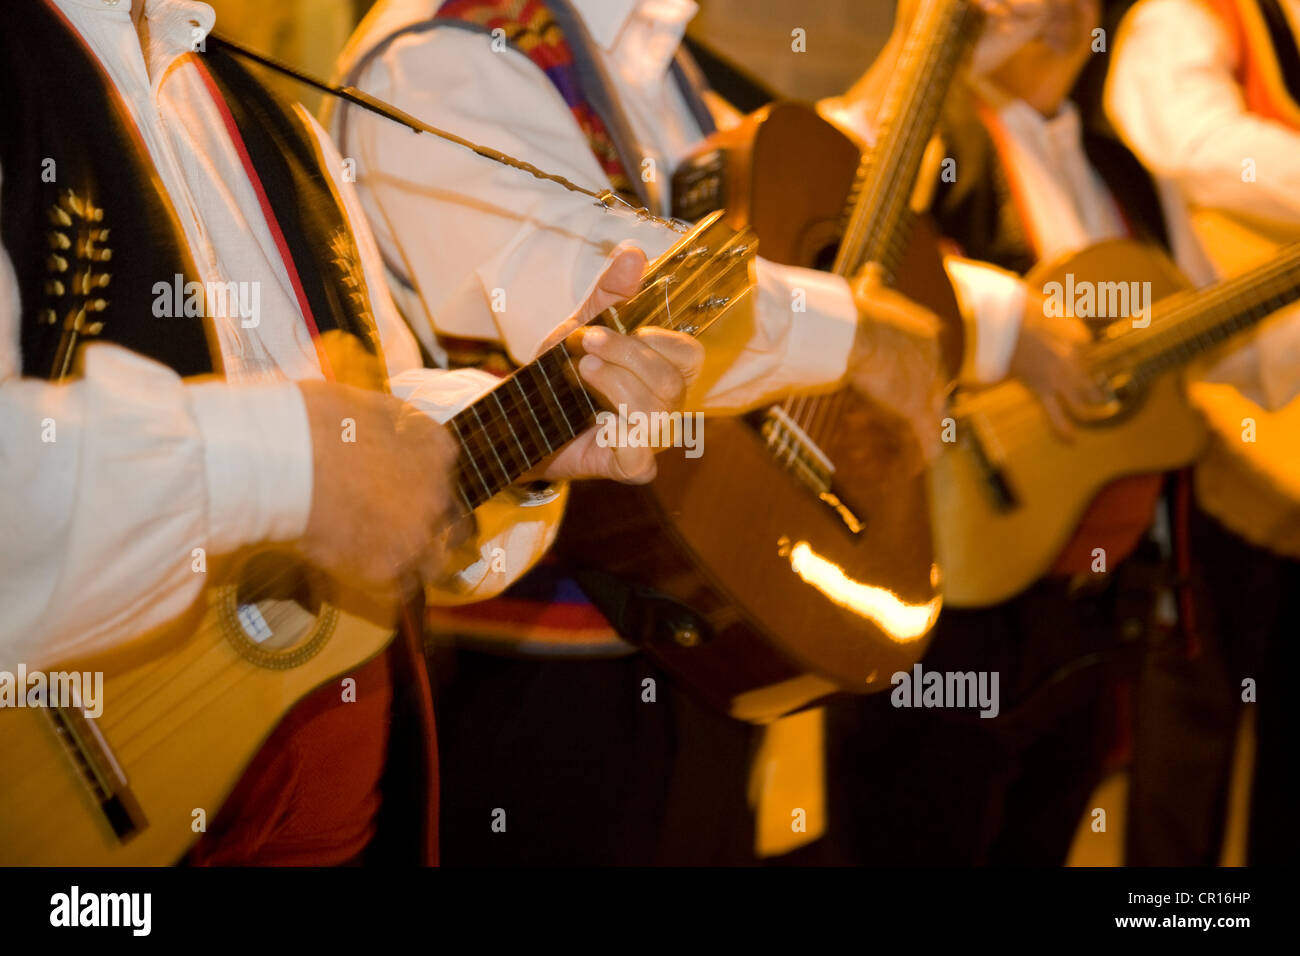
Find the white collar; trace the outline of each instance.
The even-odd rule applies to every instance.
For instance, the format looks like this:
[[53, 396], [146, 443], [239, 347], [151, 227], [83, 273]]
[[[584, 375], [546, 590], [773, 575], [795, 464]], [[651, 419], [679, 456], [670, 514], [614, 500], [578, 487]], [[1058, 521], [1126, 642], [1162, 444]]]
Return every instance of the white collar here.
[[593, 39], [606, 53], [614, 51], [630, 20], [638, 13], [651, 13], [653, 21], [677, 29], [684, 33], [686, 24], [692, 19], [698, 10], [698, 5], [692, 0], [569, 0], [582, 19]]
[[150, 49], [142, 51], [155, 87], [164, 73], [179, 56], [192, 51], [197, 43], [206, 39], [215, 22], [215, 13], [209, 5], [198, 0], [55, 0], [56, 5], [63, 7], [77, 7], [87, 11], [94, 11], [117, 18], [129, 18], [135, 2], [146, 3], [146, 16], [150, 25]]
[[572, 6], [581, 17], [595, 42], [605, 50], [612, 50], [619, 35], [636, 8], [642, 4], [645, 0], [571, 0]]

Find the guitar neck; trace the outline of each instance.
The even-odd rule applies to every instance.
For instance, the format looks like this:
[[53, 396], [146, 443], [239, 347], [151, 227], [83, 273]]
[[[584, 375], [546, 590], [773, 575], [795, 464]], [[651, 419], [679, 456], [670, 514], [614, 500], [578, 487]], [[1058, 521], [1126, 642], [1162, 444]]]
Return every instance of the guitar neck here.
[[1179, 367], [1242, 331], [1262, 321], [1277, 310], [1300, 299], [1300, 243], [1285, 247], [1274, 259], [1254, 269], [1201, 290], [1191, 290], [1165, 299], [1153, 312], [1149, 329], [1132, 328], [1128, 321], [1115, 325], [1116, 334], [1093, 347], [1092, 366], [1101, 372], [1124, 373], [1138, 386], [1173, 368]]
[[[563, 341], [498, 383], [492, 390], [451, 418], [447, 424], [461, 446], [457, 477], [459, 497], [471, 512], [523, 476], [595, 423], [601, 402], [584, 388], [573, 357]], [[740, 301], [752, 286], [751, 266], [758, 244], [751, 231], [736, 232], [723, 225], [721, 212], [710, 215], [649, 266], [641, 290], [628, 301], [603, 312], [591, 322], [625, 334], [647, 325], [698, 335]]]
[[923, 0], [917, 19], [908, 34], [896, 68], [889, 81], [877, 119], [877, 144], [864, 155], [851, 197], [846, 230], [832, 271], [848, 277], [856, 273], [868, 262], [880, 263], [889, 279], [893, 277], [905, 251], [911, 217], [910, 204], [921, 162], [958, 66], [971, 45], [983, 15], [966, 0]]

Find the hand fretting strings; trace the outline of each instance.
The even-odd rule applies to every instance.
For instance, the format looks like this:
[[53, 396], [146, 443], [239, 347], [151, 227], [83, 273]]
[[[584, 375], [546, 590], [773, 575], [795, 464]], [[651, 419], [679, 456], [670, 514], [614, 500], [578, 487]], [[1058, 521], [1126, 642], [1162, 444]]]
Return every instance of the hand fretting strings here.
[[[1200, 290], [1190, 290], [1170, 297], [1153, 306], [1150, 325], [1145, 328], [1122, 327], [1118, 335], [1102, 339], [1086, 350], [1085, 363], [1099, 384], [1117, 376], [1129, 376], [1133, 387], [1140, 387], [1161, 374], [1224, 342], [1233, 335], [1268, 317], [1280, 308], [1300, 300], [1300, 242], [1286, 247], [1273, 259], [1241, 275]], [[1023, 441], [1022, 428], [1043, 415], [1036, 402], [1031, 400], [997, 417], [999, 443], [1009, 450]], [[984, 419], [976, 405], [975, 418]]]

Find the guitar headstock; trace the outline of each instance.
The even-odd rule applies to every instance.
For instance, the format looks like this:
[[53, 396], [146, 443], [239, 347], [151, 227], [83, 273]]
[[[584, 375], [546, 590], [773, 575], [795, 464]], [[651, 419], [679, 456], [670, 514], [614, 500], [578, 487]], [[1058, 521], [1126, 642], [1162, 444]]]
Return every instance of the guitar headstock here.
[[753, 265], [759, 241], [751, 229], [733, 230], [724, 221], [720, 210], [706, 217], [649, 266], [640, 291], [626, 302], [608, 309], [594, 321], [625, 334], [647, 324], [693, 335], [698, 335], [744, 297], [754, 287]]

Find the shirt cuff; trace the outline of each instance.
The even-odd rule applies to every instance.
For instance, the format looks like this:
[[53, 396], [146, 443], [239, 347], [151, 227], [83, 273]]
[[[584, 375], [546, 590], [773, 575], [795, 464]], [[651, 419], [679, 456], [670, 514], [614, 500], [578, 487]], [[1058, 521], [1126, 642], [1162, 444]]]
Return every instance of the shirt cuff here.
[[1026, 300], [1026, 287], [1019, 276], [988, 264], [949, 256], [944, 263], [952, 282], [965, 327], [966, 345], [959, 379], [976, 384], [990, 384], [1006, 377], [1017, 343]]
[[300, 537], [307, 527], [313, 491], [313, 454], [306, 408], [298, 387], [290, 383], [246, 386], [234, 386], [224, 383], [207, 383], [188, 386], [187, 397], [202, 440], [208, 492], [209, 547], [216, 553], [227, 553], [259, 541], [288, 541]]
[[[779, 328], [783, 323], [789, 326], [781, 377], [792, 388], [811, 388], [836, 383], [845, 377], [859, 319], [858, 310], [848, 283], [843, 277], [810, 269], [786, 266], [759, 258], [756, 263], [759, 325], [765, 329]], [[804, 312], [795, 311], [801, 305]]]

